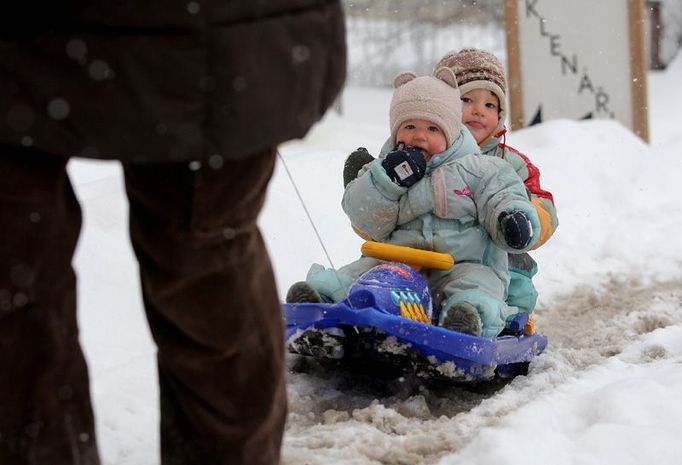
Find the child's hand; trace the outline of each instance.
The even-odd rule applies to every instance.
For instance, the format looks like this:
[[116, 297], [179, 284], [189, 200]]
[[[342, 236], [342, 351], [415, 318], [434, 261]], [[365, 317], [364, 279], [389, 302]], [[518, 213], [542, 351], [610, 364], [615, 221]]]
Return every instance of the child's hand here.
[[532, 238], [532, 225], [524, 212], [520, 211], [515, 211], [511, 213], [504, 212], [499, 215], [498, 220], [506, 242], [509, 246], [515, 249], [523, 249], [528, 246]]
[[414, 147], [405, 147], [403, 143], [399, 143], [394, 150], [388, 153], [382, 162], [382, 165], [391, 180], [403, 187], [410, 187], [423, 178], [426, 168], [426, 160], [421, 150]]
[[363, 147], [359, 147], [346, 158], [343, 170], [343, 176], [344, 188], [352, 181], [356, 179], [362, 167], [368, 163], [374, 161], [374, 157]]

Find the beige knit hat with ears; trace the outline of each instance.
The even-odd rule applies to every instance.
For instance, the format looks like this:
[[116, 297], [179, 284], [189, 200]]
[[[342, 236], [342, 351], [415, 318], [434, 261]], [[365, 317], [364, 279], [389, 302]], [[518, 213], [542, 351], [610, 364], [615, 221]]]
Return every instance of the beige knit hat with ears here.
[[453, 51], [446, 54], [436, 65], [434, 70], [444, 67], [449, 67], [454, 73], [462, 96], [473, 89], [486, 89], [491, 91], [499, 98], [499, 121], [493, 135], [498, 135], [503, 128], [506, 116], [506, 86], [505, 71], [501, 63], [496, 56], [486, 51], [474, 48], [465, 48], [457, 52]]
[[390, 106], [389, 117], [392, 140], [396, 142], [396, 135], [401, 125], [406, 121], [412, 119], [420, 119], [429, 121], [437, 125], [445, 135], [448, 147], [450, 147], [458, 137], [462, 128], [461, 117], [461, 110], [462, 104], [454, 73], [450, 69], [443, 67], [435, 72], [433, 76], [422, 76], [418, 77], [412, 72], [401, 73], [394, 80], [394, 92]]

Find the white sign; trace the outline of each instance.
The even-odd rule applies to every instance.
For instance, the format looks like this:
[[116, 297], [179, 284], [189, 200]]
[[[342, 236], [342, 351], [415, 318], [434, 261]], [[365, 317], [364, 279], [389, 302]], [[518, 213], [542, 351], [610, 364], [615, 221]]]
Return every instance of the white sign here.
[[644, 0], [507, 0], [506, 5], [510, 99], [512, 128], [524, 127], [557, 118], [581, 119], [610, 118], [617, 120], [647, 141], [648, 135], [646, 92], [646, 59], [644, 41]]

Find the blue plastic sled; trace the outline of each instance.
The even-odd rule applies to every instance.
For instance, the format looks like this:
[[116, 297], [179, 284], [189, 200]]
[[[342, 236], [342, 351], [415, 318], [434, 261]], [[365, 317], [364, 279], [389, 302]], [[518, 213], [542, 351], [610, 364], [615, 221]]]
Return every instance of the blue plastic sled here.
[[520, 314], [510, 321], [501, 335], [493, 339], [471, 336], [436, 326], [431, 322], [438, 321], [432, 310], [432, 300], [424, 277], [409, 266], [401, 263], [389, 262], [377, 266], [360, 277], [350, 289], [347, 299], [337, 304], [313, 303], [283, 304], [283, 311], [286, 327], [287, 345], [290, 352], [326, 359], [340, 360], [361, 357], [413, 369], [418, 376], [462, 382], [488, 380], [497, 377], [506, 378], [526, 373], [529, 361], [546, 349], [548, 338], [535, 332], [526, 314]]

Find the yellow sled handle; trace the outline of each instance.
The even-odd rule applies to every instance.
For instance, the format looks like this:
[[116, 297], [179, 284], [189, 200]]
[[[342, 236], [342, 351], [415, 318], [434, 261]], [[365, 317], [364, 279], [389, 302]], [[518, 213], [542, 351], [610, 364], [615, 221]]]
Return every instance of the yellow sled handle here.
[[452, 255], [390, 244], [371, 241], [367, 241], [361, 246], [361, 251], [363, 255], [383, 260], [401, 262], [419, 269], [423, 267], [442, 270], [450, 269], [454, 264], [454, 259]]

